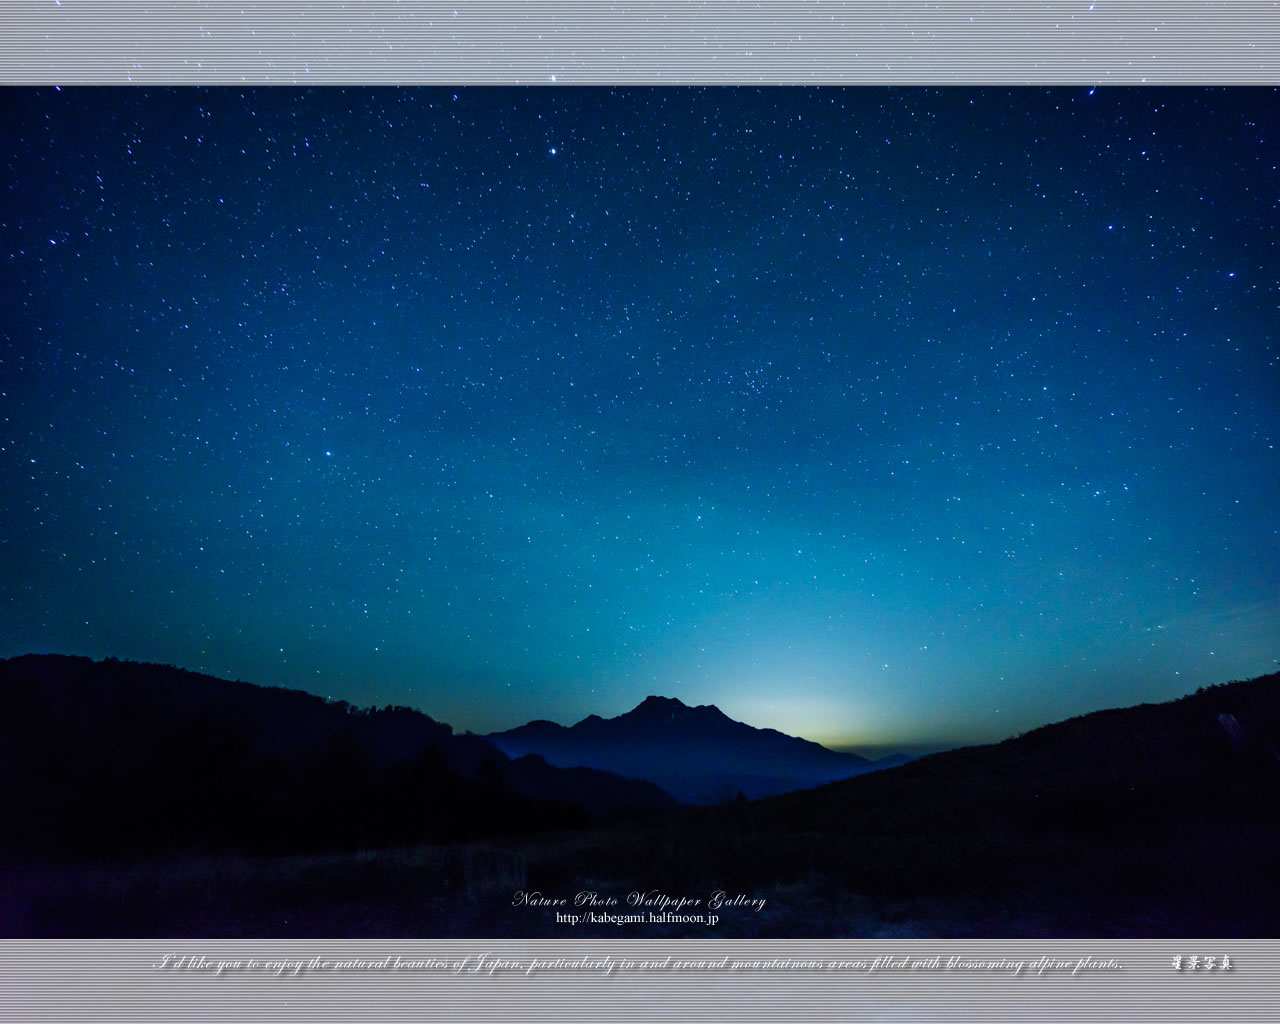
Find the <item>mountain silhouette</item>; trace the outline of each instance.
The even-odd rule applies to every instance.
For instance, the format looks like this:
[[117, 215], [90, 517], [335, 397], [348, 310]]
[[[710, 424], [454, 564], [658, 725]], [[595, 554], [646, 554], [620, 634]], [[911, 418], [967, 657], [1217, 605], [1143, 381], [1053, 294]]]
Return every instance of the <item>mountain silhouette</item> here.
[[0, 689], [7, 714], [0, 716], [0, 778], [6, 779], [5, 818], [23, 823], [0, 841], [0, 856], [77, 859], [94, 855], [152, 855], [235, 850], [273, 853], [349, 849], [419, 841], [450, 841], [579, 826], [625, 813], [672, 808], [676, 801], [650, 783], [586, 769], [566, 772], [534, 758], [513, 761], [482, 737], [454, 734], [451, 727], [407, 706], [361, 709], [303, 692], [228, 681], [167, 666], [51, 655], [30, 655], [0, 661]]
[[[7, 714], [0, 719], [0, 766], [5, 774], [0, 855], [0, 937], [521, 937], [605, 936], [706, 937], [705, 923], [672, 921], [625, 933], [614, 922], [559, 922], [559, 909], [512, 905], [518, 889], [568, 898], [585, 888], [616, 897], [656, 888], [675, 894], [742, 893], [766, 902], [759, 910], [728, 906], [715, 933], [732, 938], [1267, 938], [1280, 918], [1280, 673], [1206, 688], [1173, 701], [1093, 712], [995, 743], [924, 756], [909, 764], [766, 799], [686, 808], [572, 829], [588, 817], [566, 803], [514, 794], [508, 780], [520, 777], [542, 794], [598, 775], [587, 768], [565, 771], [532, 754], [508, 762], [492, 745], [405, 710], [358, 711], [294, 691], [264, 690], [165, 668], [67, 659], [0, 662]], [[716, 711], [658, 698], [618, 718], [642, 733], [698, 736], [700, 722], [729, 732], [741, 727]], [[196, 856], [214, 846], [270, 848], [274, 838], [286, 856]], [[444, 740], [413, 757], [415, 729]], [[347, 856], [293, 854], [303, 841]], [[591, 716], [586, 728], [605, 731], [619, 722]], [[391, 766], [379, 774], [370, 765], [386, 750]], [[153, 734], [165, 721], [176, 730], [161, 742]]]
[[653, 782], [685, 803], [719, 803], [740, 793], [751, 799], [803, 789], [873, 770], [881, 765], [854, 754], [833, 751], [814, 742], [732, 720], [714, 705], [690, 706], [675, 698], [651, 695], [630, 711], [608, 720], [593, 714], [569, 728], [543, 719], [486, 737], [511, 757], [535, 752], [560, 767], [585, 766]]

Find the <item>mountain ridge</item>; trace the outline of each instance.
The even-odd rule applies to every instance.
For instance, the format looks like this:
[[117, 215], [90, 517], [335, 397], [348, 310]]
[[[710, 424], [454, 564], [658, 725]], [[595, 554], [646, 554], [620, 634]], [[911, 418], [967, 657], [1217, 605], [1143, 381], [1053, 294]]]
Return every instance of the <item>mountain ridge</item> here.
[[813, 741], [736, 721], [713, 704], [689, 705], [677, 698], [651, 694], [630, 710], [608, 719], [592, 713], [569, 727], [543, 719], [485, 736], [511, 757], [534, 752], [561, 767], [580, 765], [652, 781], [684, 802], [697, 804], [714, 803], [740, 795], [756, 798], [812, 787], [884, 767], [854, 753], [833, 751]]
[[392, 705], [363, 709], [295, 689], [231, 681], [166, 665], [61, 655], [27, 655], [0, 660], [0, 691], [8, 713], [0, 718], [0, 778], [29, 780], [11, 788], [3, 801], [10, 817], [27, 825], [0, 845], [0, 855], [135, 853], [165, 850], [236, 849], [278, 852], [426, 840], [443, 841], [575, 826], [627, 814], [671, 809], [676, 801], [651, 783], [595, 770], [567, 772], [549, 764], [511, 759], [482, 737], [461, 733], [415, 709]]
[[[100, 851], [72, 848], [57, 862], [0, 864], [0, 933], [7, 937], [315, 937], [338, 934], [378, 938], [564, 937], [556, 907], [541, 914], [512, 902], [513, 888], [569, 899], [585, 887], [609, 896], [660, 886], [669, 893], [742, 892], [767, 902], [759, 912], [729, 907], [716, 933], [733, 938], [1230, 938], [1267, 938], [1280, 918], [1280, 817], [1280, 673], [1212, 686], [1166, 701], [1089, 712], [991, 743], [928, 754], [905, 766], [763, 800], [694, 808], [546, 837], [514, 835], [503, 841], [424, 843], [344, 856], [211, 859], [174, 848], [167, 859], [94, 860]], [[670, 922], [645, 927], [645, 935], [705, 939], [705, 923]], [[4, 792], [11, 818], [33, 831], [43, 824], [14, 811], [14, 791], [41, 781], [26, 764], [18, 783]], [[579, 921], [572, 933], [593, 938], [619, 937], [616, 923]], [[8, 752], [2, 741], [27, 724], [0, 719], [0, 764]], [[464, 801], [486, 795], [484, 787], [453, 779]], [[363, 805], [336, 799], [331, 813], [361, 816]], [[184, 825], [168, 815], [160, 824], [172, 833]], [[530, 764], [551, 772], [545, 761], [529, 755]]]

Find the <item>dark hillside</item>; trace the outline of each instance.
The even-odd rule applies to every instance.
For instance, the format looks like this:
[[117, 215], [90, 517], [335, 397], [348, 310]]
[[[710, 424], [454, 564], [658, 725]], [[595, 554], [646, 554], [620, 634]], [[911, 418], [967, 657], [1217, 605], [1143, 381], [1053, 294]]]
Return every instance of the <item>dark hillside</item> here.
[[747, 827], [755, 845], [751, 858], [778, 877], [811, 871], [823, 878], [833, 893], [916, 908], [924, 916], [965, 905], [963, 933], [1088, 935], [1235, 934], [1270, 935], [1280, 912], [1280, 742], [1280, 673], [1206, 689], [1173, 702], [1097, 712], [1041, 728], [998, 744], [947, 751], [883, 772], [753, 804], [737, 821], [726, 811], [717, 827], [728, 832]]
[[[385, 836], [389, 819], [416, 837], [391, 850], [336, 857], [171, 857], [166, 861], [14, 866], [0, 874], [1, 933], [16, 936], [100, 935], [573, 937], [688, 937], [712, 934], [704, 921], [565, 924], [552, 909], [513, 905], [513, 892], [529, 890], [568, 900], [587, 888], [626, 906], [631, 892], [705, 898], [719, 890], [759, 905], [726, 907], [713, 934], [742, 937], [1273, 937], [1280, 914], [1280, 674], [1210, 688], [1169, 703], [1096, 712], [992, 745], [954, 750], [803, 792], [580, 827], [586, 816], [562, 803], [528, 801], [514, 780], [534, 792], [588, 790], [602, 777], [585, 769], [566, 773], [531, 755], [514, 763], [482, 756], [471, 776], [461, 767], [483, 747], [451, 748], [437, 722], [418, 726], [441, 739], [415, 761], [391, 761], [381, 784], [397, 798], [386, 805], [367, 783], [381, 757], [365, 727], [383, 719], [410, 730], [405, 713], [341, 714], [341, 731], [303, 723], [289, 743], [301, 766], [262, 761], [263, 737], [233, 728], [206, 706], [200, 727], [170, 738], [157, 765], [134, 749], [98, 780], [82, 767], [73, 774], [81, 796], [65, 797], [72, 775], [47, 756], [39, 768], [64, 774], [53, 788], [36, 778], [33, 793], [64, 793], [63, 812], [86, 812], [67, 823], [11, 785], [6, 796], [13, 820], [50, 828], [65, 850], [95, 845], [86, 821], [117, 837], [123, 816], [153, 842], [166, 835], [185, 851], [197, 840], [212, 850], [207, 818], [162, 816], [171, 802], [210, 807], [237, 828], [246, 824], [228, 808], [255, 778], [241, 764], [294, 781], [260, 787], [274, 802], [254, 797], [254, 828], [279, 842], [304, 834], [329, 843], [356, 835]], [[124, 800], [119, 787], [173, 761], [177, 777], [134, 801]], [[506, 834], [482, 842], [441, 843], [436, 837], [467, 839], [495, 823], [467, 807], [511, 809]], [[78, 709], [76, 733], [92, 743], [92, 721], [111, 722], [110, 735], [131, 734], [123, 709], [91, 716]], [[307, 818], [286, 799], [296, 794], [309, 815], [330, 811], [332, 833], [306, 833]], [[40, 740], [12, 727], [12, 716], [3, 727], [35, 764]], [[196, 768], [211, 750], [231, 767], [224, 776]], [[114, 746], [103, 738], [91, 751], [94, 764], [109, 759]], [[307, 802], [305, 782], [315, 777], [328, 796]], [[316, 701], [317, 722], [327, 707], [315, 698], [276, 694], [271, 700]], [[528, 833], [556, 821], [572, 827], [535, 836]]]
[[28, 656], [0, 662], [0, 687], [7, 711], [0, 723], [0, 770], [6, 784], [4, 854], [11, 858], [77, 859], [98, 855], [124, 856], [220, 851], [299, 852], [516, 834], [599, 821], [623, 810], [671, 807], [673, 801], [653, 785], [596, 772], [564, 774], [542, 765], [514, 763], [481, 737], [454, 735], [452, 729], [409, 707], [359, 709], [302, 692], [226, 681], [165, 666], [54, 656]]

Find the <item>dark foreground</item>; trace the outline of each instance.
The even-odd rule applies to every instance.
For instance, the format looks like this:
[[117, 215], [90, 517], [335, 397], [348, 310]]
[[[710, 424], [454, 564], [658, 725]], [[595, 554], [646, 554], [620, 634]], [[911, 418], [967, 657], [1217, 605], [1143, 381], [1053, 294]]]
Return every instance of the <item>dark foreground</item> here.
[[900, 767], [773, 799], [649, 813], [648, 817], [500, 838], [388, 844], [345, 853], [220, 853], [152, 856], [14, 859], [0, 869], [0, 934], [10, 937], [747, 937], [1271, 937], [1280, 914], [1280, 674], [1203, 690], [1175, 702], [1084, 715], [999, 744], [940, 753]]
[[[348, 855], [245, 858], [230, 856], [154, 862], [8, 867], [0, 875], [0, 933], [7, 937], [364, 937], [368, 938], [483, 937], [1265, 937], [1274, 935], [1280, 909], [1274, 878], [1280, 847], [1273, 830], [1242, 826], [1197, 836], [1176, 830], [1103, 844], [1089, 836], [1038, 841], [1015, 833], [896, 836], [877, 832], [837, 836], [833, 830], [782, 832], [724, 823], [719, 833], [690, 834], [674, 820], [669, 827], [618, 828], [532, 840], [390, 849]], [[627, 902], [631, 893], [642, 893], [642, 906]], [[723, 906], [711, 907], [716, 892], [723, 891]]]

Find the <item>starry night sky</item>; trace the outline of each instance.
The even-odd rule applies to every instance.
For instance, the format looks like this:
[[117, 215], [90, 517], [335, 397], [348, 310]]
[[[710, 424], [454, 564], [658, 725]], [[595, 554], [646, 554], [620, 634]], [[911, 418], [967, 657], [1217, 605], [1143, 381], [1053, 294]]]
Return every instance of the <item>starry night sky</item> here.
[[621, 714], [652, 693], [718, 706], [735, 719], [873, 753], [991, 740], [1088, 710], [1170, 698], [1206, 685], [1273, 671], [1280, 653], [1280, 171], [1275, 90], [1069, 89], [213, 89], [5, 89], [0, 398], [0, 656], [49, 651], [152, 661], [369, 704], [412, 704], [461, 731]]

